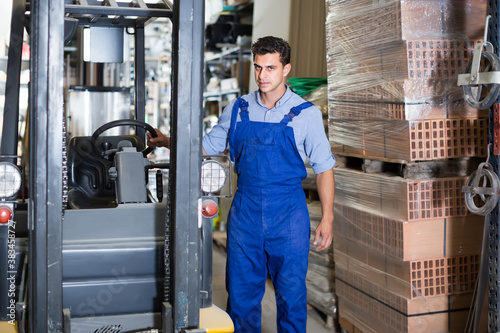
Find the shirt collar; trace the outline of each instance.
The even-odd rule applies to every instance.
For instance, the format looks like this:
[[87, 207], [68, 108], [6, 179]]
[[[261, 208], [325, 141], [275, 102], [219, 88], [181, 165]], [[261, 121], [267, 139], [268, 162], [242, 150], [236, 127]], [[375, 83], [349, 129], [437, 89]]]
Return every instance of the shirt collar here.
[[[275, 108], [281, 107], [283, 105], [292, 97], [293, 93], [289, 87], [289, 86], [285, 84], [286, 88], [285, 94], [277, 101]], [[257, 102], [260, 106], [268, 108], [263, 104], [263, 103], [261, 99], [260, 92], [258, 89], [255, 93]]]

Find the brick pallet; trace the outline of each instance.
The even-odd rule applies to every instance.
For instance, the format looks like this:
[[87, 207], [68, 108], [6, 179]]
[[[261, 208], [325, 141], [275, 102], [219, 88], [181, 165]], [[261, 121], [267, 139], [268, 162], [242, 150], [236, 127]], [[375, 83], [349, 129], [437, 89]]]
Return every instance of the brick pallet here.
[[[485, 149], [487, 138], [487, 112], [471, 109], [464, 101], [460, 89], [456, 84], [456, 75], [464, 71], [484, 24], [486, 13], [486, 1], [456, 1], [452, 3], [436, 1], [391, 1], [375, 2], [358, 0], [349, 3], [350, 11], [342, 5], [328, 1], [330, 10], [327, 20], [327, 42], [329, 121], [330, 140], [335, 153], [350, 156], [365, 156], [395, 160], [414, 161], [475, 156], [485, 157]], [[468, 24], [458, 24], [454, 20], [466, 19]], [[376, 120], [390, 120], [386, 124]], [[427, 13], [423, 17], [416, 13]], [[467, 132], [463, 137], [459, 131]]]
[[[484, 21], [487, 13], [485, 0], [448, 2], [419, 0], [413, 1], [398, 0], [388, 1], [372, 1], [354, 0], [344, 4], [327, 0], [328, 15], [326, 29], [329, 100], [334, 103], [341, 103], [349, 109], [348, 114], [350, 119], [357, 110], [356, 118], [361, 118], [366, 115], [370, 117], [385, 117], [395, 112], [397, 119], [419, 119], [457, 117], [474, 113], [463, 101], [456, 86], [456, 75], [463, 70], [470, 59], [474, 46], [483, 35]], [[358, 110], [354, 102], [392, 102], [388, 104], [370, 104], [375, 112], [366, 114], [363, 109]], [[355, 98], [358, 95], [368, 95], [366, 99]], [[330, 106], [335, 112], [337, 104]], [[339, 108], [342, 115], [347, 111]]]
[[[478, 273], [483, 219], [467, 214], [462, 189], [468, 176], [460, 172], [443, 174], [439, 169], [448, 165], [441, 161], [483, 159], [486, 155], [488, 136], [487, 112], [470, 108], [463, 100], [461, 89], [456, 84], [457, 74], [464, 72], [475, 43], [482, 38], [487, 10], [487, 0], [440, 1], [436, 0], [343, 1], [327, 0], [328, 129], [331, 146], [335, 155], [412, 166], [403, 172], [406, 178], [388, 173], [369, 174], [351, 169], [349, 164], [334, 169], [336, 185], [334, 257], [340, 323], [349, 325], [349, 332], [446, 332], [463, 331]], [[412, 171], [417, 171], [418, 179], [411, 179]], [[414, 166], [420, 163], [426, 164], [421, 168]], [[419, 170], [427, 170], [423, 176]]]
[[402, 261], [378, 254], [347, 242], [335, 241], [335, 250], [336, 278], [346, 281], [345, 274], [351, 274], [368, 279], [373, 283], [389, 292], [396, 294], [408, 299], [442, 296], [454, 296], [461, 294], [473, 292], [479, 269], [479, 255], [465, 255], [407, 261]]
[[[468, 215], [465, 209], [461, 189], [465, 177], [436, 178], [419, 181], [378, 174], [369, 174], [347, 169], [335, 169], [336, 183], [335, 229], [334, 252], [336, 293], [339, 298], [339, 315], [345, 315], [350, 308], [356, 317], [368, 309], [378, 315], [372, 318], [370, 312], [361, 316], [362, 320], [372, 319], [364, 323], [365, 330], [370, 325], [390, 325], [387, 329], [377, 328], [375, 332], [439, 332], [446, 327], [452, 331], [465, 324], [460, 321], [453, 321], [458, 326], [446, 326], [449, 320], [453, 320], [457, 312], [466, 316], [479, 270], [482, 228], [482, 217]], [[449, 312], [444, 307], [450, 300], [461, 300], [462, 307]], [[363, 304], [361, 309], [355, 309], [359, 302]], [[433, 330], [429, 330], [429, 325], [434, 325]]]
[[476, 215], [416, 221], [405, 221], [383, 216], [337, 203], [335, 209], [334, 227], [336, 238], [340, 237], [344, 240], [377, 252], [386, 256], [404, 261], [432, 258], [455, 256], [462, 254], [478, 254], [481, 250], [481, 244], [476, 240], [481, 239], [483, 228], [484, 218]]
[[326, 0], [327, 10], [326, 30], [328, 50], [334, 50], [338, 47], [348, 51], [353, 48], [370, 47], [405, 40], [419, 39], [426, 37], [463, 36], [471, 39], [483, 37], [484, 25], [487, 9], [487, 0], [458, 0], [450, 1], [418, 0], [414, 1], [402, 0], [385, 1], [357, 0], [342, 2], [334, 0]]
[[470, 157], [472, 158], [443, 159], [424, 161], [406, 162], [396, 161], [398, 162], [385, 161], [382, 159], [374, 159], [359, 157], [354, 157], [336, 154], [336, 168], [345, 169], [350, 169], [360, 171], [371, 174], [379, 174], [389, 176], [397, 176], [404, 179], [421, 180], [427, 181], [434, 178], [463, 177], [467, 177], [478, 168], [479, 164], [484, 162], [485, 158]]
[[337, 280], [341, 283], [367, 295], [372, 298], [376, 299], [381, 303], [406, 316], [415, 316], [420, 314], [424, 314], [447, 311], [450, 307], [450, 302], [460, 303], [460, 307], [465, 308], [469, 305], [472, 297], [472, 293], [464, 293], [451, 296], [446, 295], [430, 297], [423, 297], [409, 298], [399, 294], [375, 283], [368, 278], [361, 276], [355, 275], [343, 268], [340, 271], [340, 275]]
[[484, 118], [480, 119], [452, 119], [409, 121], [388, 121], [368, 119], [364, 120], [347, 120], [329, 119], [329, 136], [332, 149], [335, 154], [393, 161], [407, 162], [466, 157], [486, 157], [486, 150], [488, 139], [488, 119]]
[[462, 188], [465, 183], [466, 177], [452, 177], [421, 180], [404, 179], [400, 177], [387, 176], [382, 174], [369, 174], [353, 170], [337, 168], [334, 171], [336, 182], [336, 203], [341, 205], [368, 210], [374, 214], [407, 221], [466, 216], [468, 214], [465, 204]]
[[[396, 325], [390, 329], [396, 331], [405, 326], [407, 330], [398, 332], [420, 332], [413, 322], [417, 316], [421, 323], [434, 324], [441, 328], [454, 312], [430, 313], [422, 304], [442, 304], [447, 299], [464, 299], [460, 295], [473, 293], [479, 269], [482, 229], [483, 222], [481, 217], [469, 215], [466, 209], [461, 189], [467, 177], [450, 177], [415, 180], [381, 174], [369, 174], [351, 169], [335, 168], [336, 188], [334, 257], [337, 295], [340, 316], [345, 314], [345, 306], [353, 306], [359, 301], [353, 294], [363, 298], [363, 309], [370, 308], [386, 318], [393, 316], [391, 324]], [[355, 289], [344, 295], [339, 286], [342, 282]], [[457, 312], [467, 312], [464, 307]], [[375, 322], [381, 318], [372, 318]]]
[[489, 115], [487, 110], [479, 110], [471, 108], [463, 99], [462, 87], [456, 86], [456, 79], [405, 79], [397, 81], [383, 81], [383, 84], [354, 89], [349, 85], [341, 88], [330, 85], [328, 101], [330, 107], [329, 118], [333, 120], [356, 119], [415, 120], [477, 118], [485, 118]]
[[[329, 71], [336, 73], [337, 77], [333, 77], [329, 82], [329, 89], [343, 91], [350, 89], [345, 84], [364, 86], [370, 86], [374, 83], [400, 81], [407, 79], [413, 80], [428, 79], [449, 79], [454, 77], [463, 70], [472, 57], [472, 51], [478, 41], [437, 39], [439, 40], [413, 40], [396, 42], [388, 44], [380, 44], [376, 47], [360, 49], [356, 49], [347, 62], [337, 62], [335, 49], [326, 63]], [[339, 55], [343, 54], [345, 50], [339, 50]]]
[[[341, 325], [347, 325], [349, 332], [362, 333], [377, 333], [381, 332], [388, 333], [426, 333], [433, 332], [437, 333], [446, 332], [463, 332], [465, 327], [472, 294], [466, 299], [461, 299], [455, 298], [448, 302], [448, 307], [445, 311], [423, 312], [413, 315], [406, 315], [401, 313], [358, 290], [343, 283], [339, 282], [337, 293], [339, 297], [339, 307], [343, 309], [340, 313], [340, 320]], [[349, 327], [350, 322], [352, 326]]]

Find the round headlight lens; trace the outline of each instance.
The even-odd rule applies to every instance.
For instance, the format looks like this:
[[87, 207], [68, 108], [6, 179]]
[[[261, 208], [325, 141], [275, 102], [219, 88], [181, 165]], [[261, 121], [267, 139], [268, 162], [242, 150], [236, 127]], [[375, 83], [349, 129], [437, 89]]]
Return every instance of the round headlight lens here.
[[11, 163], [7, 162], [0, 162], [0, 198], [5, 199], [14, 197], [18, 192], [21, 186], [21, 173], [17, 166]]
[[207, 160], [202, 163], [201, 174], [201, 188], [203, 192], [208, 193], [214, 193], [220, 191], [224, 186], [227, 178], [227, 174], [225, 169], [223, 165], [216, 161], [212, 160]]

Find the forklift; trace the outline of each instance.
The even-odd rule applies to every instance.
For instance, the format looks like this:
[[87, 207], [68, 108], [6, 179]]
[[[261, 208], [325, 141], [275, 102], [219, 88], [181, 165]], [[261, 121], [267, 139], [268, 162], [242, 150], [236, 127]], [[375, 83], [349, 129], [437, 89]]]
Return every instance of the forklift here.
[[[204, 37], [204, 1], [194, 0], [159, 1], [152, 3], [141, 0], [13, 0], [0, 160], [0, 331], [22, 333], [125, 332], [233, 332], [233, 325], [228, 315], [212, 303], [212, 234], [211, 217], [217, 213], [217, 198], [230, 180], [231, 171], [216, 160], [226, 156], [203, 156], [201, 147]], [[91, 135], [68, 136], [64, 99], [64, 45], [83, 27], [95, 30], [96, 47], [90, 50], [93, 56], [119, 59], [123, 49], [119, 47], [124, 31], [134, 38], [134, 63], [133, 110], [130, 117], [112, 120], [94, 129]], [[146, 132], [156, 137], [155, 129], [145, 122], [145, 27], [159, 17], [172, 21], [171, 101], [170, 108], [171, 145], [169, 161], [160, 163], [148, 159], [151, 148], [147, 147]], [[25, 150], [19, 153], [19, 95], [23, 33], [25, 28], [29, 35], [30, 53], [29, 106], [25, 121]], [[152, 193], [148, 186], [150, 170], [156, 170], [156, 193]], [[127, 128], [111, 136], [111, 129]], [[164, 174], [168, 179], [164, 190]]]

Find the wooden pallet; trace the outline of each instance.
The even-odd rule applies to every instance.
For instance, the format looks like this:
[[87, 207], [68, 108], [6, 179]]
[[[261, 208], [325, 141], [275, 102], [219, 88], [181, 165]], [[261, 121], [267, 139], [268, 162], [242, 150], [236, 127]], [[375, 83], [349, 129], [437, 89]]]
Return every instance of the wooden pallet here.
[[324, 322], [324, 327], [330, 329], [335, 329], [339, 327], [338, 320], [333, 314], [329, 313], [327, 313], [318, 306], [317, 306], [313, 304], [309, 303], [307, 304], [308, 312], [315, 312]]
[[455, 177], [467, 177], [476, 170], [480, 163], [485, 162], [485, 158], [469, 157], [451, 159], [427, 161], [416, 162], [412, 162], [393, 160], [377, 160], [366, 158], [362, 156], [347, 156], [335, 155], [336, 159], [336, 167], [352, 169], [362, 171], [366, 173], [382, 173], [393, 176], [399, 176], [406, 179], [414, 179], [418, 180], [434, 178]]

